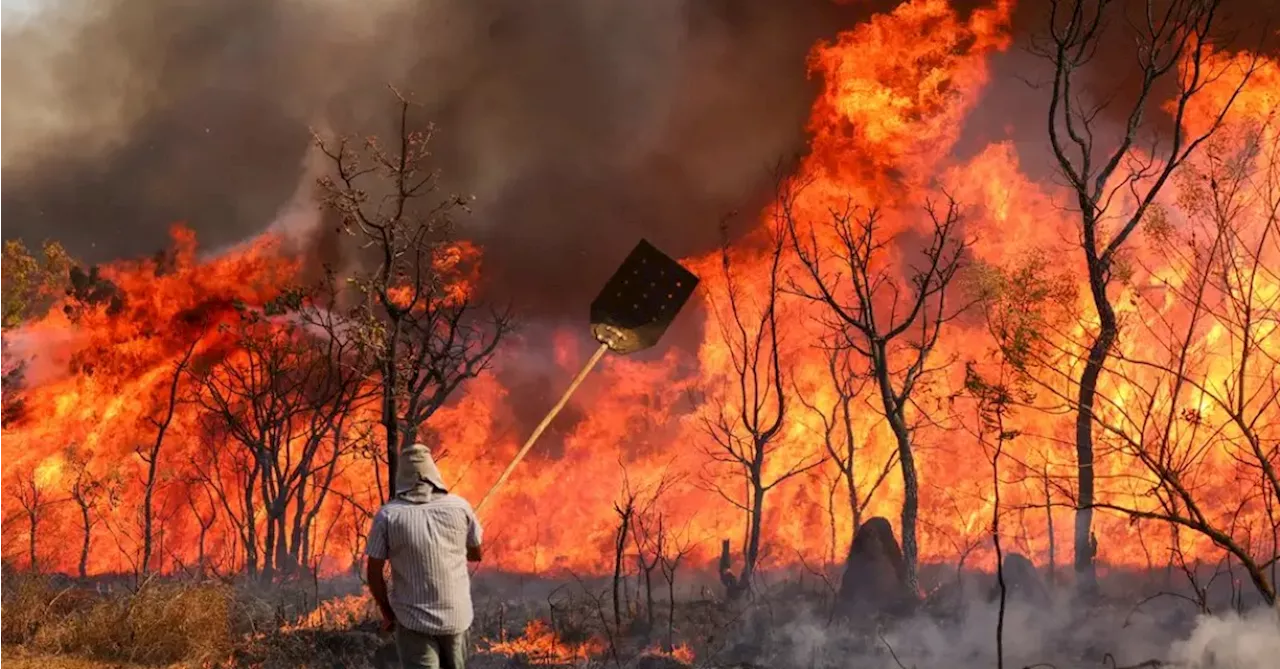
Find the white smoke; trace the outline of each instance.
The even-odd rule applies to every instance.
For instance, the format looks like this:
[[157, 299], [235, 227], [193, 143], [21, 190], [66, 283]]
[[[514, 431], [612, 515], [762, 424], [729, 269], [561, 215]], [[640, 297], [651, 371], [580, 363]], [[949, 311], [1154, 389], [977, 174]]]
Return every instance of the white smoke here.
[[1280, 667], [1280, 616], [1275, 609], [1260, 609], [1242, 616], [1234, 613], [1221, 616], [1201, 616], [1189, 637], [1174, 643], [1168, 658], [1172, 663], [1184, 665], [1193, 669], [1258, 669]]
[[[1230, 613], [1190, 617], [1185, 602], [1138, 608], [1116, 604], [1085, 605], [1064, 601], [1042, 608], [1011, 600], [1007, 605], [1003, 636], [1003, 666], [1007, 669], [1089, 667], [1178, 667], [1182, 669], [1271, 669], [1280, 661], [1280, 622], [1274, 609], [1261, 608], [1245, 614]], [[781, 669], [989, 669], [998, 666], [996, 638], [998, 602], [973, 599], [951, 612], [933, 611], [902, 620], [830, 622], [820, 607], [779, 602], [754, 610], [730, 644], [710, 664], [744, 662]]]

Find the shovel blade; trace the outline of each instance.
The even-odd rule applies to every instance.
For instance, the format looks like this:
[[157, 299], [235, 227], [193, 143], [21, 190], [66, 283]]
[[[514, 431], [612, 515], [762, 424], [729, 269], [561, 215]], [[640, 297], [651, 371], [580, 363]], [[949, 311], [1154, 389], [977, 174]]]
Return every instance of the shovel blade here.
[[642, 239], [606, 284], [591, 305], [591, 324], [593, 336], [617, 353], [627, 354], [650, 348], [657, 343], [692, 295], [699, 279], [675, 260], [664, 254], [647, 241]]

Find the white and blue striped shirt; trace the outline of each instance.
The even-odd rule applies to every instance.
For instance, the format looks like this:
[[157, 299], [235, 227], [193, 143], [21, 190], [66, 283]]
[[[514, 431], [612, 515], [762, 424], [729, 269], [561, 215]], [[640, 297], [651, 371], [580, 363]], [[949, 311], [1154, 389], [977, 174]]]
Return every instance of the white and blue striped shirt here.
[[453, 494], [441, 494], [425, 503], [417, 504], [397, 499], [386, 504], [375, 514], [365, 552], [369, 558], [388, 560], [391, 566], [390, 602], [399, 624], [412, 630], [433, 635], [450, 635], [465, 632], [474, 620], [466, 553], [468, 547], [479, 547], [483, 530], [470, 504], [463, 498]]

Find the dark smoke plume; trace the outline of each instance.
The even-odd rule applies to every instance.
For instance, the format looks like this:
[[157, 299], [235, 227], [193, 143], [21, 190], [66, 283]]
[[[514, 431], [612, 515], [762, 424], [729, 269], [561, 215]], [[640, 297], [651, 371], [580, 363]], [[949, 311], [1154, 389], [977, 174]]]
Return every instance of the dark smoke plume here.
[[4, 44], [4, 237], [59, 240], [90, 263], [151, 253], [167, 245], [167, 228], [181, 220], [195, 228], [205, 248], [220, 247], [254, 235], [270, 222], [298, 185], [312, 126], [348, 133], [386, 132], [392, 105], [387, 83], [412, 93], [422, 118], [438, 124], [436, 153], [450, 189], [476, 195], [476, 208], [463, 233], [485, 244], [487, 276], [525, 310], [555, 310], [568, 291], [586, 298], [641, 235], [675, 254], [699, 252], [717, 244], [719, 219], [729, 210], [758, 211], [772, 191], [770, 166], [804, 150], [804, 124], [818, 83], [805, 77], [805, 57], [813, 42], [855, 24], [869, 8], [840, 6], [825, 0], [778, 2], [770, 0], [456, 0], [360, 2], [281, 0], [214, 0], [162, 3], [139, 0], [52, 0], [30, 20], [6, 18]]

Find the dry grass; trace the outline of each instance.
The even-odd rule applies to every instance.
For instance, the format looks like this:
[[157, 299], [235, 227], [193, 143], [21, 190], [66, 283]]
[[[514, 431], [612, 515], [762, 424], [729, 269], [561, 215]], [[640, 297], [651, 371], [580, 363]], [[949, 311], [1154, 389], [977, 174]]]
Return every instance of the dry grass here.
[[[212, 584], [185, 585], [173, 584], [145, 585], [137, 590], [107, 594], [77, 586], [57, 586], [48, 577], [16, 576], [5, 582], [0, 627], [0, 638], [10, 651], [18, 646], [26, 656], [46, 655], [159, 666], [181, 663], [207, 663], [225, 658], [232, 652], [232, 592], [229, 587]], [[45, 660], [38, 666], [51, 666]]]
[[8, 667], [12, 669], [154, 669], [148, 665], [128, 664], [112, 661], [106, 661], [67, 656], [41, 654], [29, 655], [20, 650], [16, 653], [9, 649], [5, 654], [4, 660], [10, 663]]
[[[376, 615], [364, 596], [344, 597], [318, 591], [305, 592], [296, 584], [242, 587], [174, 581], [152, 582], [137, 590], [118, 581], [114, 587], [11, 572], [5, 574], [0, 632], [4, 645], [4, 658], [14, 667], [65, 669], [138, 669], [164, 667], [173, 669], [347, 667], [353, 669], [376, 667], [388, 641], [379, 634]], [[557, 589], [545, 602], [483, 599], [477, 602], [477, 616], [472, 639], [479, 648], [487, 648], [486, 640], [519, 638], [530, 620], [544, 619], [554, 631], [557, 643], [569, 646], [590, 642], [605, 649], [605, 639], [614, 644], [622, 666], [668, 669], [686, 666], [663, 657], [649, 657], [645, 651], [665, 638], [665, 618], [657, 631], [609, 630], [602, 624], [600, 604], [576, 585]], [[479, 651], [468, 662], [481, 669], [519, 667], [528, 659], [515, 653]], [[683, 605], [676, 636], [694, 633], [695, 617]], [[600, 655], [574, 666], [593, 667], [611, 663], [612, 652]]]
[[356, 610], [339, 599], [317, 609], [314, 598], [293, 586], [236, 588], [219, 583], [155, 582], [136, 588], [94, 586], [29, 574], [5, 573], [0, 633], [4, 646], [4, 659], [15, 667], [63, 669], [140, 669], [148, 667], [200, 668], [251, 666], [260, 669], [291, 667], [365, 667], [380, 643], [371, 611]]

